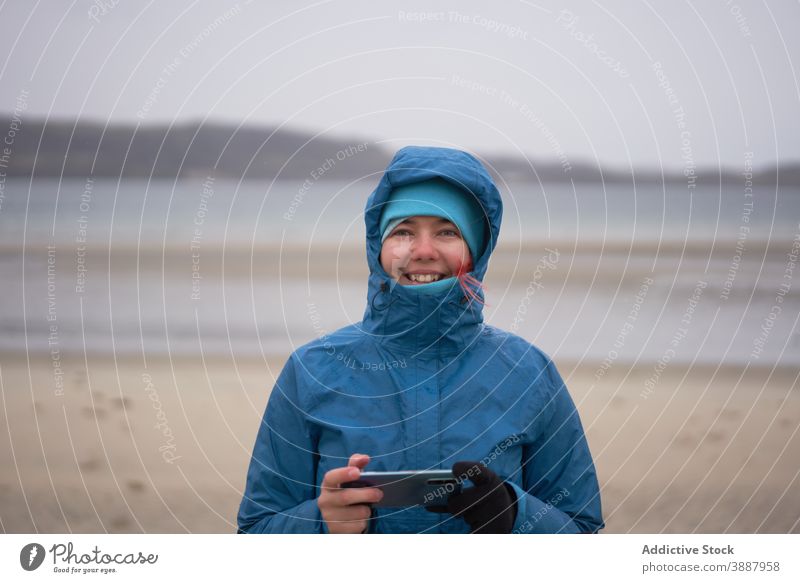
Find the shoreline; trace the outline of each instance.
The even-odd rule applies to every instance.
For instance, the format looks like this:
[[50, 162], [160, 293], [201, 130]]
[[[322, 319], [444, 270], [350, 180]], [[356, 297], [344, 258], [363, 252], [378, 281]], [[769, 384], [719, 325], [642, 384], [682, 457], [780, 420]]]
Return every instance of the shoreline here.
[[[730, 376], [745, 376], [748, 381], [767, 380], [770, 376], [788, 379], [800, 378], [800, 368], [791, 364], [778, 366], [773, 363], [688, 363], [678, 360], [671, 360], [668, 367], [672, 374], [686, 375], [691, 372], [706, 377], [714, 374]], [[166, 366], [172, 363], [175, 367], [196, 366], [204, 361], [209, 365], [217, 366], [234, 363], [245, 368], [256, 368], [278, 362], [284, 363], [292, 352], [288, 351], [284, 353], [270, 353], [262, 355], [224, 355], [219, 353], [190, 355], [186, 353], [146, 355], [148, 366]], [[121, 366], [130, 367], [140, 363], [144, 369], [144, 360], [141, 356], [130, 353], [117, 354], [102, 352], [60, 351], [62, 362], [76, 363], [82, 368], [85, 359], [90, 363], [116, 362]], [[17, 366], [29, 357], [33, 368], [48, 368], [52, 361], [49, 352], [4, 351], [0, 351], [0, 366]], [[557, 355], [550, 354], [564, 377], [565, 371], [584, 376], [593, 376], [604, 360], [562, 358]], [[649, 371], [657, 362], [640, 359], [637, 363], [622, 358], [614, 361], [613, 367], [605, 372], [602, 378], [635, 372], [639, 376]]]

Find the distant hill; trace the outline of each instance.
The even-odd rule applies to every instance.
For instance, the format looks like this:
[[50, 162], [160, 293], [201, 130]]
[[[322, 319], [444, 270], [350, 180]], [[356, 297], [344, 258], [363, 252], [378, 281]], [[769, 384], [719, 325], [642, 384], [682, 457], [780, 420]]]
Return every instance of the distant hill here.
[[[374, 172], [388, 162], [388, 154], [371, 144], [358, 148], [364, 141], [345, 142], [325, 137], [311, 139], [311, 135], [293, 131], [259, 127], [244, 127], [237, 129], [235, 125], [189, 123], [141, 126], [114, 124], [104, 129], [103, 124], [83, 121], [78, 123], [62, 121], [47, 122], [25, 119], [14, 140], [8, 175], [29, 176], [35, 171], [35, 176], [106, 176], [175, 178], [208, 175], [265, 179], [274, 177], [303, 178], [329, 160], [335, 160], [326, 176], [361, 175], [366, 168]], [[3, 119], [1, 127], [8, 127], [8, 122]]]
[[[321, 137], [293, 130], [259, 126], [246, 126], [239, 128], [232, 124], [188, 122], [172, 125], [157, 125], [111, 124], [106, 127], [100, 122], [33, 119], [26, 117], [13, 126], [16, 130], [9, 154], [3, 157], [0, 147], [0, 171], [9, 176], [57, 177], [62, 176], [84, 177], [88, 176], [181, 178], [213, 175], [247, 179], [270, 179], [277, 177], [292, 179], [346, 179], [381, 173], [394, 153], [370, 140]], [[590, 164], [574, 163], [565, 170], [560, 163], [486, 154], [484, 158], [491, 167], [493, 174], [506, 180], [581, 181], [631, 182], [631, 172], [598, 168]], [[775, 167], [757, 169], [753, 182], [760, 184], [800, 185], [800, 163], [781, 165], [779, 177]], [[697, 169], [698, 183], [743, 183], [741, 171]], [[635, 169], [636, 182], [687, 182], [682, 173], [663, 174], [652, 169]], [[13, 127], [11, 115], [0, 116], [0, 136], [7, 133], [1, 129]]]

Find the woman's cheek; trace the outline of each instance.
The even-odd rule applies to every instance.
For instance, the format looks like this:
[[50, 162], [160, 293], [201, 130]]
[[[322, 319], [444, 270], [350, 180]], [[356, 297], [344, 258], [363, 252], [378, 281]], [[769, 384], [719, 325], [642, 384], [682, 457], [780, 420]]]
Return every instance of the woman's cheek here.
[[406, 264], [408, 255], [408, 246], [396, 245], [390, 248], [384, 247], [381, 254], [381, 263], [386, 273], [395, 279], [399, 277], [401, 268]]
[[461, 276], [463, 274], [469, 273], [473, 267], [471, 259], [469, 257], [465, 260], [459, 259], [455, 272], [457, 276]]
[[385, 245], [382, 249], [380, 257], [380, 263], [384, 270], [388, 275], [393, 276], [392, 265], [392, 255]]

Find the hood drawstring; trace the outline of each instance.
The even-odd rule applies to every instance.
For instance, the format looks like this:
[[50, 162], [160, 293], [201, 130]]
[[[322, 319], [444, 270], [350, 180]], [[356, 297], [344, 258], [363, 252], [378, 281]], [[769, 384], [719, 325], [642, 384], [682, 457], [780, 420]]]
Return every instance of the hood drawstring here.
[[477, 290], [485, 289], [482, 282], [470, 275], [467, 270], [471, 268], [471, 262], [462, 263], [462, 264], [459, 268], [456, 276], [465, 295], [465, 299], [471, 302], [474, 301], [481, 305], [485, 305], [485, 303], [477, 292]]
[[379, 300], [383, 298], [383, 294], [389, 290], [389, 286], [386, 282], [382, 282], [380, 286], [380, 290], [381, 294], [375, 294], [372, 300], [371, 304], [372, 308], [376, 311], [382, 311], [386, 309], [394, 303], [395, 299], [389, 300], [387, 299], [380, 304], [375, 303]]

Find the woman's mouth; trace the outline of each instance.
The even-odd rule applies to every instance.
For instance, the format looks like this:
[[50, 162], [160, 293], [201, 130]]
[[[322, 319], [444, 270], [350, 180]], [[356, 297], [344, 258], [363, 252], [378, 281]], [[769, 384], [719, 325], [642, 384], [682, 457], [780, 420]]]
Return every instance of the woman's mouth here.
[[411, 283], [420, 284], [431, 283], [442, 279], [443, 275], [438, 273], [406, 273], [402, 275]]

